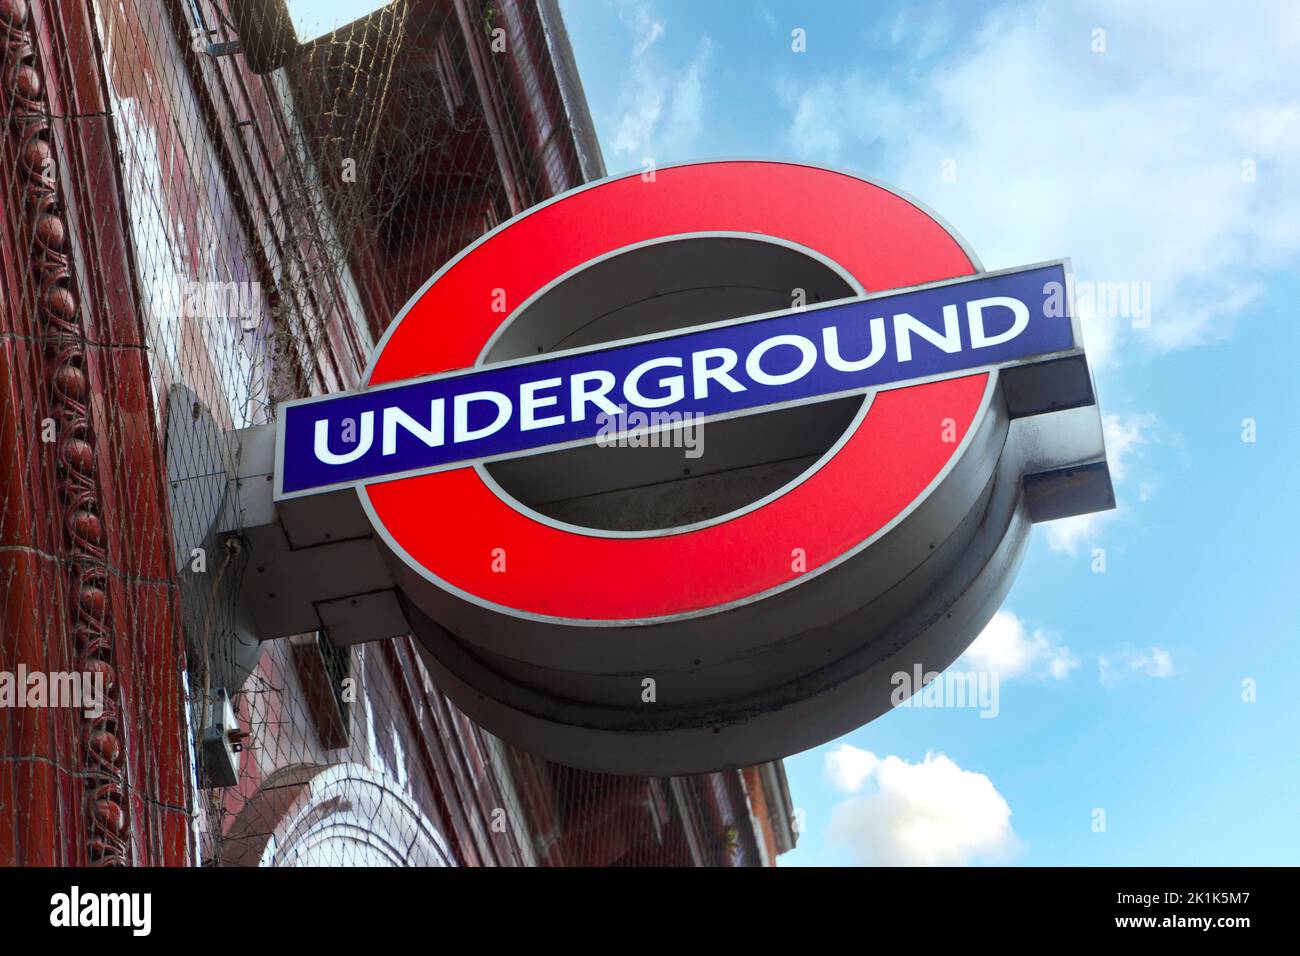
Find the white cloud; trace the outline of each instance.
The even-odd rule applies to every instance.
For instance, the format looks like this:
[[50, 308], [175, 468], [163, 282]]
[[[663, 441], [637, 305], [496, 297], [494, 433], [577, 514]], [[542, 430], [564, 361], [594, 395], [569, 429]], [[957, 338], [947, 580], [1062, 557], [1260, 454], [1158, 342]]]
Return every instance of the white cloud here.
[[1103, 416], [1103, 432], [1107, 449], [1107, 457], [1112, 476], [1116, 480], [1124, 480], [1127, 476], [1127, 470], [1134, 452], [1149, 441], [1149, 433], [1156, 420], [1149, 412], [1126, 416], [1115, 414], [1107, 414]]
[[951, 22], [940, 10], [931, 7], [923, 9], [904, 9], [899, 12], [892, 24], [889, 37], [891, 45], [907, 47], [913, 59], [923, 59], [938, 51], [948, 38], [951, 30]]
[[1027, 631], [1022, 621], [1012, 612], [999, 610], [963, 654], [959, 664], [973, 670], [995, 672], [1001, 681], [1027, 675], [1064, 681], [1071, 671], [1081, 665], [1069, 649], [1042, 630]]
[[1081, 546], [1085, 544], [1091, 545], [1099, 540], [1102, 529], [1114, 519], [1120, 511], [1118, 507], [1112, 511], [1096, 512], [1058, 519], [1044, 524], [1047, 541], [1051, 549], [1073, 556], [1077, 555]]
[[[1286, 172], [1300, 163], [1300, 119], [1293, 65], [1300, 60], [1300, 7], [1266, 2], [1184, 4], [1174, 16], [1162, 5], [1079, 1], [1000, 8], [967, 40], [917, 69], [901, 67], [822, 80], [797, 93], [781, 90], [791, 113], [790, 144], [803, 157], [850, 163], [846, 154], [880, 152], [875, 171], [932, 204], [969, 239], [990, 269], [1070, 254], [1080, 281], [1150, 283], [1152, 306], [1149, 328], [1134, 327], [1132, 316], [1096, 315], [1085, 318], [1085, 333], [1094, 361], [1111, 362], [1136, 341], [1164, 350], [1226, 336], [1233, 322], [1259, 295], [1269, 271], [1293, 266], [1300, 254], [1300, 180]], [[1106, 30], [1106, 53], [1092, 53], [1093, 29]], [[956, 182], [941, 178], [944, 160], [955, 160]], [[1255, 182], [1247, 181], [1246, 164], [1254, 163]]]
[[826, 770], [835, 788], [842, 793], [856, 793], [876, 770], [879, 762], [877, 757], [869, 751], [847, 744], [843, 744], [826, 754]]
[[[827, 769], [838, 784], [854, 782], [854, 791], [867, 791], [839, 803], [831, 812], [830, 839], [848, 848], [859, 865], [963, 865], [1004, 860], [1014, 852], [1019, 844], [1011, 824], [1011, 808], [986, 775], [964, 770], [943, 754], [927, 754], [922, 762], [913, 764], [893, 755], [880, 758], [870, 752], [844, 743], [827, 755]], [[855, 768], [846, 778], [845, 767]]]
[[1126, 650], [1110, 655], [1101, 655], [1098, 660], [1099, 668], [1099, 679], [1103, 685], [1113, 685], [1125, 677], [1134, 676], [1144, 676], [1163, 679], [1174, 676], [1175, 670], [1172, 655], [1167, 651], [1155, 646], [1141, 650]]
[[664, 25], [645, 3], [623, 6], [620, 15], [633, 35], [627, 75], [620, 92], [621, 114], [615, 123], [611, 147], [615, 153], [638, 164], [648, 157], [660, 165], [685, 155], [702, 128], [703, 97], [708, 66], [712, 55], [712, 41], [707, 35], [701, 39], [692, 60], [686, 64], [668, 62], [656, 49], [665, 32]]
[[641, 57], [661, 38], [664, 32], [663, 22], [653, 18], [648, 7], [640, 6], [631, 9], [630, 13], [635, 22], [637, 34], [632, 53], [633, 59]]

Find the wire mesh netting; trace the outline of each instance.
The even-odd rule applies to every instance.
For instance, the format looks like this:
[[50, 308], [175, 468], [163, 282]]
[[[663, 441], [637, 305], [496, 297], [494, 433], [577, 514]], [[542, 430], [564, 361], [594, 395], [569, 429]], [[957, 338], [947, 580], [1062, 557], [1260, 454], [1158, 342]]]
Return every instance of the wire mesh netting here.
[[[103, 110], [85, 118], [59, 117], [39, 95], [11, 103], [6, 158], [37, 170], [53, 156], [50, 193], [82, 217], [66, 245], [49, 236], [29, 194], [10, 210], [29, 231], [7, 238], [30, 254], [33, 277], [67, 266], [53, 293], [47, 280], [13, 311], [58, 315], [60, 289], [137, 330], [119, 337], [52, 325], [42, 349], [6, 359], [35, 363], [52, 350], [117, 350], [140, 359], [134, 382], [119, 370], [107, 408], [95, 413], [78, 390], [78, 362], [55, 366], [69, 414], [107, 423], [85, 448], [66, 440], [26, 493], [31, 513], [73, 516], [32, 530], [34, 553], [49, 556], [50, 591], [34, 592], [13, 562], [5, 570], [6, 659], [31, 661], [51, 672], [118, 667], [106, 713], [91, 720], [72, 710], [3, 716], [5, 755], [41, 750], [81, 755], [42, 783], [29, 760], [0, 765], [0, 819], [32, 841], [82, 843], [91, 862], [141, 862], [133, 834], [188, 847], [180, 855], [203, 864], [732, 865], [770, 861], [770, 822], [789, 810], [765, 798], [761, 775], [752, 770], [670, 779], [613, 777], [559, 767], [504, 744], [475, 725], [439, 692], [409, 638], [338, 648], [320, 631], [260, 643], [240, 613], [240, 585], [257, 560], [229, 532], [240, 505], [231, 484], [234, 431], [272, 422], [278, 401], [357, 386], [372, 345], [409, 296], [457, 251], [512, 214], [603, 172], [554, 2], [398, 0], [314, 43], [274, 72], [255, 74], [233, 43], [252, 43], [260, 5], [223, 0], [96, 0], [85, 7], [88, 44], [73, 44], [75, 29], [50, 14], [48, 41], [25, 4], [5, 3], [9, 63], [100, 88]], [[112, 184], [97, 181], [64, 127], [85, 122], [111, 147]], [[165, 554], [163, 565], [141, 570], [98, 543], [99, 523], [123, 522], [138, 554]], [[239, 749], [235, 779], [221, 781], [204, 745], [212, 730]], [[18, 394], [9, 404], [32, 440], [47, 415], [39, 400]], [[64, 819], [39, 827], [31, 818], [45, 787], [63, 791]], [[122, 262], [83, 244], [112, 237], [121, 236]], [[116, 209], [93, 201], [98, 189], [117, 197]], [[227, 694], [236, 725], [221, 728]], [[24, 650], [17, 635], [46, 635]]]

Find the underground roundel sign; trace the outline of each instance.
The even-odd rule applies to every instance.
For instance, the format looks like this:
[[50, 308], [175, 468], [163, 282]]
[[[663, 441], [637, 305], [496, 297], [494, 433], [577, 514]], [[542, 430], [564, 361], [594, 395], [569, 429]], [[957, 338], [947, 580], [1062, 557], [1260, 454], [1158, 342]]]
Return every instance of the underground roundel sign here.
[[1114, 506], [1093, 386], [1071, 300], [1067, 260], [987, 273], [947, 224], [908, 196], [846, 173], [796, 163], [732, 161], [683, 165], [592, 183], [525, 212], [481, 238], [438, 272], [400, 313], [375, 351], [362, 390], [285, 404], [277, 427], [276, 502], [340, 491], [359, 496], [432, 674], [464, 710], [501, 737], [563, 762], [615, 772], [678, 773], [744, 765], [793, 753], [851, 730], [897, 703], [901, 676], [940, 671], [962, 653], [999, 605], [1023, 553], [1031, 523]]

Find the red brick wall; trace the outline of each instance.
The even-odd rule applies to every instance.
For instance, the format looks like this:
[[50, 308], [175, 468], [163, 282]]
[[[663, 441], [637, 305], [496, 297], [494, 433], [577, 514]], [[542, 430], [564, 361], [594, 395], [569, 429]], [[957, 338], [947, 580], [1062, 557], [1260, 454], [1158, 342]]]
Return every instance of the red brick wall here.
[[[371, 49], [363, 98], [339, 93], [335, 69], [355, 53], [341, 47], [276, 79], [252, 75], [238, 56], [213, 58], [195, 48], [227, 37], [212, 0], [194, 6], [161, 0], [53, 4], [52, 0], [0, 0], [2, 108], [16, 117], [5, 132], [0, 265], [0, 671], [98, 669], [112, 676], [112, 708], [95, 720], [70, 710], [0, 708], [0, 863], [454, 863], [472, 865], [741, 864], [757, 859], [742, 777], [733, 771], [674, 782], [589, 774], [549, 764], [492, 740], [440, 695], [407, 638], [350, 650], [356, 693], [343, 746], [323, 726], [299, 644], [269, 641], [232, 697], [248, 739], [234, 788], [198, 791], [191, 777], [191, 703], [222, 674], [210, 662], [239, 635], [230, 583], [242, 565], [216, 552], [193, 574], [181, 536], [209, 521], [176, 486], [201, 479], [200, 410], [223, 432], [269, 421], [276, 400], [355, 386], [372, 343], [408, 295], [449, 256], [498, 221], [583, 179], [535, 6], [467, 0], [412, 0], [403, 6], [403, 69], [441, 78], [447, 111], [410, 157], [412, 107], [384, 85], [387, 64]], [[262, 296], [254, 315], [186, 316], [169, 296], [177, 282], [235, 283]], [[337, 143], [365, 153], [358, 183], [339, 179]], [[483, 25], [504, 29], [511, 55], [492, 56]], [[400, 199], [386, 203], [394, 163], [402, 170]], [[377, 102], [357, 134], [347, 112]], [[44, 420], [54, 419], [54, 441], [41, 440]], [[324, 184], [317, 192], [303, 187], [313, 170]]]

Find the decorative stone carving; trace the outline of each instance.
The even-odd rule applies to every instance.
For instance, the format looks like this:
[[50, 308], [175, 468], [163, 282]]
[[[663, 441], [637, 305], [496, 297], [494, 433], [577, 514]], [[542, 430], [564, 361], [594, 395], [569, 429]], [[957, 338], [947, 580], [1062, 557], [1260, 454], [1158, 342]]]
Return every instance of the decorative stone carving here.
[[9, 123], [5, 134], [17, 143], [19, 189], [23, 198], [32, 290], [29, 300], [38, 308], [32, 331], [42, 344], [49, 415], [56, 421], [59, 439], [56, 487], [65, 535], [61, 557], [70, 596], [68, 630], [74, 637], [78, 670], [103, 674], [106, 697], [101, 714], [82, 720], [81, 770], [86, 783], [87, 852], [89, 864], [114, 866], [130, 864], [123, 742], [121, 732], [100, 490], [96, 481], [96, 427], [89, 413], [90, 392], [84, 349], [85, 338], [70, 255], [49, 119], [51, 114], [26, 0], [0, 0], [0, 86]]

